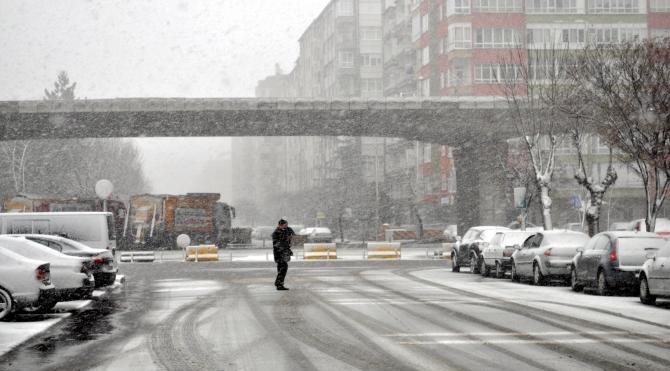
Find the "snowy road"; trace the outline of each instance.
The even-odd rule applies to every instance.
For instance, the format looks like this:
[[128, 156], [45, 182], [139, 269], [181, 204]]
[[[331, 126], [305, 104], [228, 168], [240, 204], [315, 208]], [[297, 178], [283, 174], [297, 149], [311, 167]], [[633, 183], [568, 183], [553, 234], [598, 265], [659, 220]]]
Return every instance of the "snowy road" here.
[[[104, 317], [90, 316], [91, 320], [103, 321], [109, 328], [84, 339], [73, 339], [72, 328], [80, 330], [88, 320], [83, 318], [77, 326], [66, 326], [52, 331], [0, 359], [0, 369], [49, 369], [64, 368], [110, 370], [130, 369], [143, 370], [215, 370], [449, 370], [515, 370], [538, 369], [546, 370], [629, 369], [662, 370], [670, 368], [670, 303], [661, 301], [657, 307], [643, 306], [636, 297], [599, 297], [572, 292], [566, 287], [536, 287], [462, 273], [452, 273], [446, 269], [447, 263], [438, 261], [346, 262], [332, 263], [304, 262], [292, 263], [287, 281], [291, 291], [278, 293], [272, 285], [274, 271], [269, 264], [257, 263], [165, 263], [123, 266], [129, 281], [125, 293]], [[77, 323], [78, 315], [68, 320]]]

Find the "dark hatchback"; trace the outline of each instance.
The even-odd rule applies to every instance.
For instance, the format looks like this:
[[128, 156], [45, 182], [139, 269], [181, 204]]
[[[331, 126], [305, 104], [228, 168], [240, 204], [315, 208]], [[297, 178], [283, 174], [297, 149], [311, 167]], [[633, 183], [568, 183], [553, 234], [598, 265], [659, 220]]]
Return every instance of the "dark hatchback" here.
[[598, 294], [605, 295], [614, 290], [634, 289], [638, 287], [638, 275], [647, 258], [648, 251], [662, 248], [666, 243], [665, 239], [653, 233], [621, 231], [611, 231], [598, 234], [591, 238], [585, 247], [578, 249], [577, 253], [573, 259], [571, 267], [571, 286], [574, 291], [581, 291], [584, 287], [595, 288]]

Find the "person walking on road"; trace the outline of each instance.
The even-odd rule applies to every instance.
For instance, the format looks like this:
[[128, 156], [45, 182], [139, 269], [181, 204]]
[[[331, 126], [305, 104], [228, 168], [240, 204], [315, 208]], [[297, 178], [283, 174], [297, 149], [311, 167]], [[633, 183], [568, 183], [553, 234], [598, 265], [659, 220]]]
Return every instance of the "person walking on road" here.
[[284, 286], [284, 282], [288, 268], [288, 263], [291, 259], [293, 253], [291, 250], [291, 239], [295, 232], [288, 226], [287, 220], [282, 219], [278, 222], [278, 226], [272, 234], [274, 259], [277, 265], [277, 276], [275, 282], [276, 290], [290, 290]]

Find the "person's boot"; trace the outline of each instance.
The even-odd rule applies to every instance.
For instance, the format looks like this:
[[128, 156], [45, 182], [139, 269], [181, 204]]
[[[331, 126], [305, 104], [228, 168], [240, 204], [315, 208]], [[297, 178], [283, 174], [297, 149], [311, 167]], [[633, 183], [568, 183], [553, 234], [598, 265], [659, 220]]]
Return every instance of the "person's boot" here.
[[289, 290], [289, 288], [282, 286], [277, 286], [277, 290], [280, 291]]

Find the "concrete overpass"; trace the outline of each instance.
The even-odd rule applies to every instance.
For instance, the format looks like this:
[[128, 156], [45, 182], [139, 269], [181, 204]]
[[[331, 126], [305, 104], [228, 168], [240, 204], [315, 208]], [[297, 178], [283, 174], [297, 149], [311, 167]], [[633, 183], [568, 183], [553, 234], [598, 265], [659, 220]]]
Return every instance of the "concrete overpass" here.
[[347, 136], [394, 137], [448, 145], [456, 148], [458, 191], [457, 206], [462, 227], [483, 223], [500, 223], [506, 216], [499, 215], [492, 218], [481, 213], [482, 208], [497, 210], [495, 205], [481, 206], [487, 204], [490, 191], [482, 191], [483, 187], [490, 184], [492, 176], [504, 177], [499, 168], [506, 153], [504, 139], [514, 137], [516, 132], [506, 111], [507, 104], [504, 98], [474, 97], [453, 98], [319, 99], [254, 99], [223, 98], [217, 99], [143, 98], [62, 101], [0, 101], [0, 140], [54, 139], [59, 138], [164, 137], [259, 136]]

